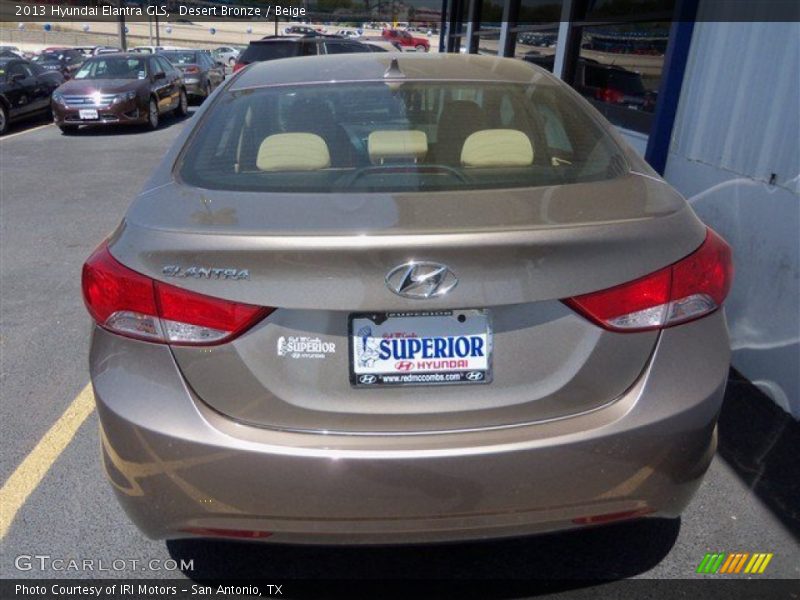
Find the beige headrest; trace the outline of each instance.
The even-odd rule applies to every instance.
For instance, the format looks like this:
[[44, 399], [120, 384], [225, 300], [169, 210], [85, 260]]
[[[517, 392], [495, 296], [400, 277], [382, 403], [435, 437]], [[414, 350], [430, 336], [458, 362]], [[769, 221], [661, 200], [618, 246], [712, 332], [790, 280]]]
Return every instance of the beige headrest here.
[[309, 133], [284, 133], [268, 136], [261, 144], [258, 151], [256, 163], [257, 168], [263, 171], [304, 171], [324, 169], [330, 167], [330, 154], [326, 143], [320, 136]]
[[533, 147], [527, 135], [520, 131], [509, 129], [485, 129], [472, 134], [466, 139], [461, 152], [461, 161], [464, 166], [471, 167], [509, 167], [528, 166], [533, 163], [534, 153]]
[[427, 136], [423, 131], [399, 131], [381, 130], [370, 133], [368, 140], [368, 150], [371, 162], [375, 164], [383, 164], [386, 159], [407, 159], [420, 160], [426, 156], [428, 149]]

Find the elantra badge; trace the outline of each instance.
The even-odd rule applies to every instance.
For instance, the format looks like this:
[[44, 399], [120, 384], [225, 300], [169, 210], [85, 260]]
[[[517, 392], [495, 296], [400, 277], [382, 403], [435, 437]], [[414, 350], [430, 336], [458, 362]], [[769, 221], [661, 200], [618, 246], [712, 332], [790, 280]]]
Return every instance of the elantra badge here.
[[427, 299], [439, 297], [447, 293], [457, 285], [458, 279], [446, 265], [434, 262], [421, 262], [414, 261], [398, 266], [389, 272], [385, 280], [387, 287], [396, 294], [410, 299]]
[[184, 278], [207, 279], [246, 280], [250, 279], [249, 269], [227, 268], [214, 268], [195, 266], [184, 267], [177, 265], [165, 265], [162, 269], [163, 275], [167, 277]]

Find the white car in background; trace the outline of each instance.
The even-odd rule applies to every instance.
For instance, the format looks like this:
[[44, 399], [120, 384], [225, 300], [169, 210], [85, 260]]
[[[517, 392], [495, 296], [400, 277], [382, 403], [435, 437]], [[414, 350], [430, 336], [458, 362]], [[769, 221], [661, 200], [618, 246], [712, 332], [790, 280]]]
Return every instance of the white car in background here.
[[98, 56], [104, 54], [120, 53], [124, 51], [121, 48], [113, 46], [98, 46], [94, 48], [93, 53], [94, 56]]
[[236, 62], [240, 54], [239, 50], [230, 46], [223, 46], [215, 48], [211, 52], [214, 60], [232, 67]]
[[165, 49], [163, 46], [142, 45], [144, 46], [136, 46], [130, 49], [131, 52], [151, 54], [157, 53]]
[[350, 29], [341, 29], [335, 33], [336, 35], [348, 38], [357, 38], [363, 34], [363, 30], [361, 31]]

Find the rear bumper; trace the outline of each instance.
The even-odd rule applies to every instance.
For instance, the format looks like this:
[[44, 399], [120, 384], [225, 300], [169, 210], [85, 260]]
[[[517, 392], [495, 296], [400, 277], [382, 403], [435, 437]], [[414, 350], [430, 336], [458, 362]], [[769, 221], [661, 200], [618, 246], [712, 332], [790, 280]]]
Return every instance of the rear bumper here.
[[188, 78], [185, 82], [185, 88], [188, 96], [200, 96], [204, 97], [206, 95], [201, 79], [193, 80], [188, 80]]
[[653, 358], [637, 382], [626, 394], [599, 410], [553, 422], [496, 430], [432, 435], [366, 436], [307, 434], [267, 430], [238, 424], [208, 408], [188, 390], [167, 347], [124, 339], [96, 328], [91, 351], [91, 369], [100, 420], [105, 469], [124, 509], [141, 530], [154, 539], [202, 535], [204, 530], [255, 531], [275, 542], [384, 543], [458, 540], [563, 530], [605, 520], [602, 516], [676, 516], [685, 508], [713, 457], [716, 443], [715, 429], [728, 372], [729, 350], [723, 315], [719, 312], [699, 321], [663, 331]]

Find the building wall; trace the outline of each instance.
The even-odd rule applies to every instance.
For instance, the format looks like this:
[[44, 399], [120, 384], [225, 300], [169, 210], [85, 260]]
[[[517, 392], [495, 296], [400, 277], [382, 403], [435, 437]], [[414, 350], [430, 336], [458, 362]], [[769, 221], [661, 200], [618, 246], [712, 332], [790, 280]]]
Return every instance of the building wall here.
[[664, 177], [685, 195], [699, 215], [733, 245], [737, 278], [726, 306], [733, 350], [733, 365], [796, 418], [800, 417], [800, 151], [800, 23], [776, 23], [696, 22]]

